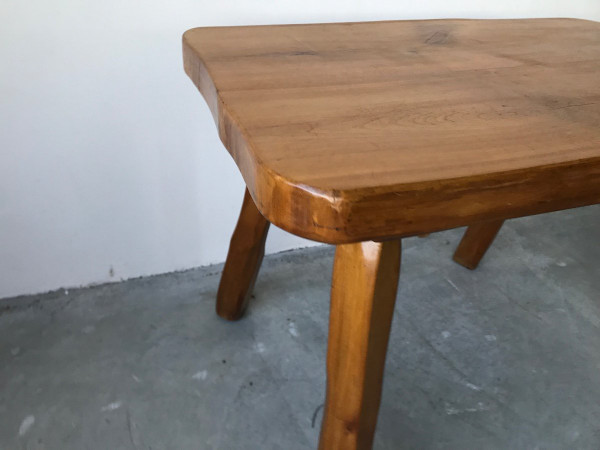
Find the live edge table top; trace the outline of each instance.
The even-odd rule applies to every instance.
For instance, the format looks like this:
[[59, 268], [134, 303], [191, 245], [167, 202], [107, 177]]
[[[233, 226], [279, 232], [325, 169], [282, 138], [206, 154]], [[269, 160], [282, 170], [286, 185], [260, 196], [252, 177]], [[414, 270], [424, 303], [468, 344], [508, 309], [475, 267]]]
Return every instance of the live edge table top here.
[[516, 20], [441, 20], [198, 28], [187, 31], [183, 36], [184, 69], [202, 93], [213, 114], [222, 141], [235, 160], [259, 210], [271, 222], [295, 234], [333, 244], [407, 236], [476, 223], [600, 203], [600, 23], [570, 19], [522, 19]]

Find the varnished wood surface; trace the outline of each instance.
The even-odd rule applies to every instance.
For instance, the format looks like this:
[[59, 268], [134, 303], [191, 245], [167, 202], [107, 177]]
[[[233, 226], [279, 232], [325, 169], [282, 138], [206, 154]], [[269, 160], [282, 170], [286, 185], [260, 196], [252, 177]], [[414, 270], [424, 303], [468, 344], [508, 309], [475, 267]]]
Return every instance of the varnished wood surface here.
[[239, 218], [231, 239], [227, 257], [222, 273], [217, 295], [216, 310], [219, 316], [228, 320], [237, 320], [243, 315], [253, 288], [264, 254], [264, 249], [270, 223], [261, 214], [256, 207], [248, 191], [246, 189]]
[[371, 448], [380, 402], [386, 352], [395, 303], [400, 268], [401, 248], [400, 239], [380, 243], [372, 242], [338, 245], [336, 249], [333, 273], [327, 361], [327, 385], [325, 406], [319, 446], [319, 450], [367, 450]]
[[487, 220], [498, 220], [600, 202], [600, 23], [569, 19], [532, 19], [528, 20], [440, 20], [269, 26], [198, 28], [185, 32], [183, 42], [185, 70], [204, 96], [215, 118], [221, 139], [234, 158], [260, 211], [271, 222], [293, 233], [319, 241], [340, 243], [426, 233]]
[[485, 222], [469, 226], [455, 252], [453, 259], [458, 263], [472, 270], [476, 268], [495, 238], [502, 226], [503, 220], [495, 221]]

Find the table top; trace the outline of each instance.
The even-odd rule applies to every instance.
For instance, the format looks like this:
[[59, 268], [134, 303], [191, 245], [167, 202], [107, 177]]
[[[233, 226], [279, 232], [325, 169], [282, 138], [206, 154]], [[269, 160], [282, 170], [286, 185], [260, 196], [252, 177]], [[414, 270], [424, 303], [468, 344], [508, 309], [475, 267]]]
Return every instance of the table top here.
[[260, 211], [273, 223], [296, 234], [323, 242], [338, 243], [411, 235], [493, 219], [508, 218], [600, 202], [600, 23], [573, 19], [524, 19], [516, 20], [440, 20], [197, 28], [185, 32], [183, 40], [185, 70], [208, 102], [224, 145], [234, 158]]

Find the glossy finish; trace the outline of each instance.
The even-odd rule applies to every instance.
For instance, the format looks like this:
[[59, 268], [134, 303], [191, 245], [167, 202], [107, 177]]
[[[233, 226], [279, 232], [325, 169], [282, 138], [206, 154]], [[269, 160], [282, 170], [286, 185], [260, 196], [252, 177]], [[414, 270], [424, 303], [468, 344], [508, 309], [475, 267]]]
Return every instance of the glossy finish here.
[[327, 363], [327, 395], [320, 441], [320, 450], [368, 450], [372, 445], [380, 399], [385, 358], [398, 281], [401, 247], [399, 238], [472, 224], [454, 257], [464, 265], [475, 267], [505, 219], [600, 202], [600, 23], [567, 19], [537, 19], [533, 20], [444, 20], [240, 27], [199, 28], [187, 31], [183, 38], [184, 68], [211, 108], [222, 142], [236, 161], [248, 188], [219, 289], [217, 309], [220, 316], [233, 320], [241, 316], [260, 265], [269, 222], [302, 237], [338, 245], [334, 264]]
[[236, 320], [241, 317], [248, 303], [264, 254], [265, 243], [270, 223], [259, 212], [246, 189], [240, 214], [236, 228], [232, 236], [228, 253], [221, 277], [217, 295], [216, 310], [219, 316], [228, 320]]
[[501, 227], [504, 222], [500, 220], [480, 223], [469, 226], [453, 256], [453, 260], [467, 268], [472, 270], [476, 268], [495, 238]]
[[257, 207], [269, 221], [297, 235], [329, 243], [343, 243], [425, 233], [490, 220], [499, 220], [600, 202], [600, 23], [568, 19], [530, 19], [526, 20], [443, 20], [267, 26], [200, 28], [187, 31], [183, 38], [185, 70], [204, 96], [212, 112], [222, 140], [239, 167]]
[[372, 242], [338, 245], [336, 249], [332, 283], [327, 361], [327, 392], [319, 450], [354, 449], [366, 450], [371, 448], [380, 401], [386, 352], [396, 297], [401, 255], [401, 240], [394, 240], [381, 243]]

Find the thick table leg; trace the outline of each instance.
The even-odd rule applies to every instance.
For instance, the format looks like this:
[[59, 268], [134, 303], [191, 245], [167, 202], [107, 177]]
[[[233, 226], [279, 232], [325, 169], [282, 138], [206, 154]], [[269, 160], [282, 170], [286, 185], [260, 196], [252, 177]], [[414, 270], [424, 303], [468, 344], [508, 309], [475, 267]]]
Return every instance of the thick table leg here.
[[256, 207], [248, 191], [246, 190], [238, 222], [231, 239], [227, 257], [222, 274], [217, 295], [216, 311], [219, 316], [228, 320], [237, 320], [242, 316], [246, 306], [256, 279], [264, 254], [265, 243], [270, 223], [262, 215]]
[[401, 240], [382, 242], [367, 242], [337, 246], [333, 272], [327, 363], [327, 385], [325, 406], [319, 446], [319, 450], [362, 450], [371, 448], [378, 415], [387, 347], [397, 291], [401, 254]]
[[502, 220], [486, 222], [469, 226], [462, 239], [453, 257], [454, 261], [472, 270], [476, 268], [487, 250], [492, 243], [503, 223]]

